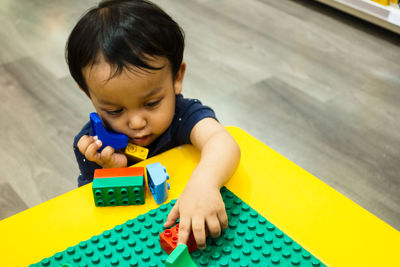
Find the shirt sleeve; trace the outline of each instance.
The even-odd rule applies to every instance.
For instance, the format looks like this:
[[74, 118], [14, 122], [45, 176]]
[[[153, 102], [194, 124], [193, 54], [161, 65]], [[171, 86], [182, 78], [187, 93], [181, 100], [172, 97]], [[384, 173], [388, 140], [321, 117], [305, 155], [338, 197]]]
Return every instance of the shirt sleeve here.
[[78, 185], [79, 187], [89, 183], [93, 181], [94, 170], [102, 168], [101, 166], [94, 162], [87, 160], [84, 155], [80, 152], [77, 146], [77, 144], [80, 139], [83, 135], [90, 135], [91, 133], [90, 123], [87, 123], [82, 129], [80, 132], [74, 139], [73, 147], [75, 156], [79, 167], [80, 173], [78, 177]]
[[179, 111], [177, 121], [178, 119], [177, 126], [178, 124], [176, 135], [178, 143], [183, 144], [191, 144], [190, 137], [191, 132], [194, 126], [200, 121], [205, 118], [212, 118], [216, 120], [216, 116], [214, 111], [209, 107], [202, 104], [199, 100], [195, 99], [189, 99], [181, 98], [176, 102], [182, 107]]

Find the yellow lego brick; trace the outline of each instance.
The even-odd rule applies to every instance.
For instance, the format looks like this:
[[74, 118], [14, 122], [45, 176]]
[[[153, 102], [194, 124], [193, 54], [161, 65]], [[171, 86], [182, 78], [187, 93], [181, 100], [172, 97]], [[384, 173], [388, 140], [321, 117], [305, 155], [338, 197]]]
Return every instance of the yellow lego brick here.
[[126, 147], [124, 152], [125, 154], [130, 160], [135, 161], [141, 161], [146, 159], [148, 155], [149, 150], [146, 148], [130, 143], [128, 143], [127, 147]]
[[390, 5], [390, 0], [370, 0], [378, 3], [379, 3], [379, 4], [387, 6]]
[[391, 0], [391, 2], [395, 4], [399, 4], [399, 0]]

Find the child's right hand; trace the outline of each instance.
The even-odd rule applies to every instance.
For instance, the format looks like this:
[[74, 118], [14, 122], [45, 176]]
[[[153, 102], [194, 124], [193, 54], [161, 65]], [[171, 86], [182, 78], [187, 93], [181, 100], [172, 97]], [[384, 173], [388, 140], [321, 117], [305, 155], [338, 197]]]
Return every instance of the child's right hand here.
[[101, 140], [98, 140], [97, 136], [91, 136], [85, 135], [80, 138], [77, 144], [79, 151], [84, 155], [86, 159], [90, 161], [95, 162], [99, 165], [104, 168], [118, 168], [127, 167], [127, 163], [128, 163], [126, 155], [120, 153], [116, 153], [113, 147], [109, 146], [105, 147], [101, 152], [97, 151], [101, 148], [102, 144]]

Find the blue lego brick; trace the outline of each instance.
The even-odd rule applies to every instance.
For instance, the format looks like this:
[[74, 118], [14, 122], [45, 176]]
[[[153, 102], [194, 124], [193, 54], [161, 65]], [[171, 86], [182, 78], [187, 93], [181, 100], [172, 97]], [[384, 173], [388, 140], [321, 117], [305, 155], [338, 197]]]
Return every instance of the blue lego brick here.
[[166, 171], [165, 167], [160, 164], [162, 163], [154, 163], [146, 166], [148, 184], [151, 192], [157, 204], [161, 204], [166, 201], [167, 197], [168, 199], [168, 195], [169, 183], [166, 181], [169, 179], [169, 175]]
[[196, 267], [198, 266], [194, 263], [189, 254], [188, 247], [184, 244], [179, 244], [173, 251], [167, 258], [165, 266], [168, 267]]
[[126, 135], [107, 130], [105, 129], [103, 124], [100, 118], [97, 113], [93, 112], [94, 113], [90, 113], [90, 118], [91, 126], [93, 133], [94, 136], [98, 136], [98, 139], [102, 141], [103, 145], [102, 146], [99, 150], [100, 151], [107, 146], [111, 146], [112, 147], [116, 150], [127, 147], [128, 142], [128, 138]]
[[[229, 222], [228, 228], [217, 238], [208, 237], [206, 250], [197, 250], [191, 253], [192, 260], [199, 266], [227, 266], [231, 267], [242, 266], [287, 266], [324, 267], [324, 264], [270, 222], [263, 217], [226, 188], [222, 188], [221, 193], [224, 201]], [[165, 204], [121, 225], [115, 227], [78, 244], [30, 266], [34, 267], [65, 266], [165, 266], [168, 255], [161, 247], [158, 235], [164, 231], [163, 225], [170, 210], [177, 201], [173, 200], [169, 203]]]

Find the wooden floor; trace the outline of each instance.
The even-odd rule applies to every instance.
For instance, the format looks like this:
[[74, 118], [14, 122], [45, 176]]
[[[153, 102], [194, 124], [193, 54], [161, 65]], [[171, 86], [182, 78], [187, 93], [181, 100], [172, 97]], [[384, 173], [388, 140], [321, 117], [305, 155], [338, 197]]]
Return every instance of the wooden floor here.
[[[221, 122], [226, 125], [237, 125], [387, 222], [400, 230], [400, 36], [310, 0], [162, 0], [157, 2], [171, 14], [186, 31], [187, 45], [185, 57], [188, 67], [184, 85], [185, 96], [198, 98], [215, 109]], [[23, 0], [17, 1], [3, 0], [0, 9], [0, 85], [1, 94], [0, 115], [0, 219], [4, 218], [76, 188], [78, 170], [72, 150], [72, 140], [92, 110], [89, 100], [78, 89], [69, 75], [64, 58], [64, 48], [67, 36], [82, 12], [98, 1], [90, 0], [74, 1], [73, 5], [69, 0]]]

